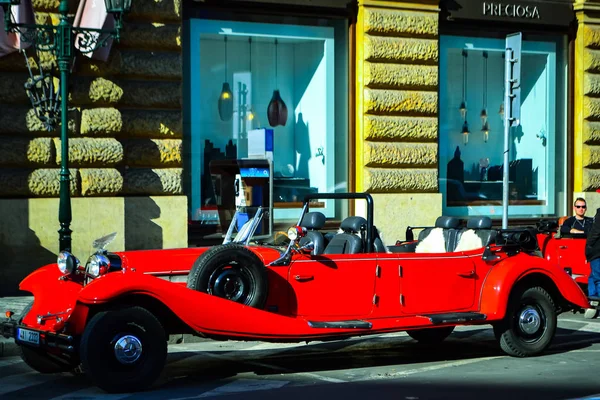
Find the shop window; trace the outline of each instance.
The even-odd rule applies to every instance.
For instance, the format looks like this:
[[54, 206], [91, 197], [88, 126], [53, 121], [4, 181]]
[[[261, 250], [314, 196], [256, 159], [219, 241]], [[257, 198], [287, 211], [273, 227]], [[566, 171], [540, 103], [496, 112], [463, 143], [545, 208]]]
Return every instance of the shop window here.
[[[192, 220], [211, 225], [220, 225], [217, 208], [233, 199], [222, 199], [234, 193], [222, 181], [216, 181], [210, 165], [220, 164], [218, 160], [267, 159], [272, 161], [273, 187], [273, 216], [275, 223], [297, 219], [304, 196], [309, 193], [347, 191], [348, 97], [347, 21], [319, 19], [317, 23], [304, 25], [199, 19], [191, 19], [189, 26], [190, 43], [189, 58], [189, 129], [188, 136], [190, 164], [190, 215]], [[343, 217], [332, 202], [324, 201], [315, 206], [329, 218]]]
[[[444, 214], [462, 216], [481, 214], [502, 217], [504, 142], [503, 104], [504, 88], [504, 54], [505, 40], [454, 36], [442, 36], [440, 40], [440, 190], [443, 195]], [[522, 217], [555, 215], [564, 211], [566, 160], [565, 154], [566, 124], [566, 71], [565, 38], [528, 36], [522, 43], [521, 72], [521, 117], [519, 126], [511, 129], [509, 140], [509, 215]]]

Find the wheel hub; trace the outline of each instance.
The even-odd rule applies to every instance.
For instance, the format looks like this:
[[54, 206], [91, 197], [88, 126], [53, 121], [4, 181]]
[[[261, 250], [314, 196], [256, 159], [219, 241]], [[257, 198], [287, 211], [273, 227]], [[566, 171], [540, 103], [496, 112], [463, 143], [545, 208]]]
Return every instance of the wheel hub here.
[[540, 329], [542, 321], [539, 312], [534, 308], [530, 306], [526, 306], [521, 312], [519, 318], [518, 324], [521, 331], [528, 335], [532, 335], [536, 333]]
[[122, 364], [131, 364], [136, 362], [140, 357], [142, 353], [142, 344], [140, 340], [136, 337], [132, 335], [125, 335], [117, 340], [114, 346], [114, 350], [116, 359]]
[[222, 272], [217, 276], [214, 282], [214, 294], [220, 297], [226, 298], [230, 300], [236, 301], [244, 295], [245, 289], [245, 285], [240, 275], [236, 270], [231, 269]]

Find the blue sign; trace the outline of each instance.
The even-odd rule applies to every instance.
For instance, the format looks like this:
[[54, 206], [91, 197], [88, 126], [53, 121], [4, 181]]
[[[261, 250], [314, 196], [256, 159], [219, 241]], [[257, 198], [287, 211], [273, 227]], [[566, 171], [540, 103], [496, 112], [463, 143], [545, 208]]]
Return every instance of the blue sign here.
[[240, 173], [241, 177], [252, 178], [268, 178], [269, 176], [269, 169], [270, 168], [267, 167], [263, 168], [240, 168]]

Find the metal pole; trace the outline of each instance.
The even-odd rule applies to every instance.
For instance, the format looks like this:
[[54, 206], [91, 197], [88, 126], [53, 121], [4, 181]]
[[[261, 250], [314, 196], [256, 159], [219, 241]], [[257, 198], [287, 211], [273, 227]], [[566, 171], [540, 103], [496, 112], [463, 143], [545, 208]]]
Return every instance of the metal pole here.
[[502, 202], [503, 206], [502, 223], [502, 228], [507, 230], [508, 220], [509, 188], [509, 155], [510, 145], [509, 140], [511, 124], [511, 109], [510, 111], [511, 103], [510, 99], [511, 89], [511, 75], [512, 66], [511, 62], [512, 56], [512, 50], [506, 48], [505, 53], [505, 72], [504, 115], [504, 136], [503, 185], [503, 198]]
[[69, 153], [68, 138], [68, 85], [73, 44], [71, 25], [67, 18], [68, 10], [68, 0], [61, 0], [59, 6], [60, 20], [57, 33], [58, 38], [57, 55], [57, 59], [61, 78], [60, 82], [61, 98], [61, 153], [60, 186], [59, 219], [60, 227], [59, 232], [59, 243], [60, 251], [71, 251], [71, 233], [70, 224], [72, 219], [72, 215], [70, 193], [70, 174], [68, 166]]

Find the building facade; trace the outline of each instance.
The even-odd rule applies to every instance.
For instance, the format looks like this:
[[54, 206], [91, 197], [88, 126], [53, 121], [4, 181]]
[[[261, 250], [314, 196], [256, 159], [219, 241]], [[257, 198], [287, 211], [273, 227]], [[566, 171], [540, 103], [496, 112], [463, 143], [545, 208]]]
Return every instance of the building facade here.
[[[225, 215], [222, 208], [233, 207], [231, 160], [266, 158], [273, 160], [264, 172], [273, 176], [273, 222], [276, 230], [297, 218], [300, 201], [307, 192], [362, 191], [372, 193], [375, 203], [375, 223], [388, 243], [404, 238], [406, 226], [431, 225], [439, 215], [488, 215], [499, 221], [502, 217], [504, 50], [507, 34], [522, 33], [520, 126], [510, 131], [510, 221], [528, 221], [571, 214], [570, 202], [579, 195], [587, 197], [590, 211], [600, 205], [593, 192], [600, 186], [600, 0], [517, 1], [503, 2], [476, 0], [321, 0], [156, 1], [134, 0], [119, 44], [113, 44], [107, 62], [79, 55], [73, 68], [70, 104], [70, 159], [73, 214], [73, 254], [86, 258], [93, 239], [117, 230], [119, 234], [111, 250], [168, 248], [217, 243]], [[28, 77], [22, 53], [0, 58], [0, 216], [0, 252], [5, 255], [5, 264], [0, 270], [0, 295], [14, 293], [18, 280], [37, 266], [54, 261], [58, 248], [58, 201], [60, 149], [59, 132], [47, 132], [35, 116], [22, 85]], [[362, 204], [341, 206], [324, 202], [320, 206], [333, 226], [350, 213], [363, 214]], [[37, 22], [55, 21], [58, 1], [34, 0]], [[50, 55], [27, 53], [33, 67], [51, 68], [55, 62]], [[257, 171], [251, 162], [242, 170]]]

